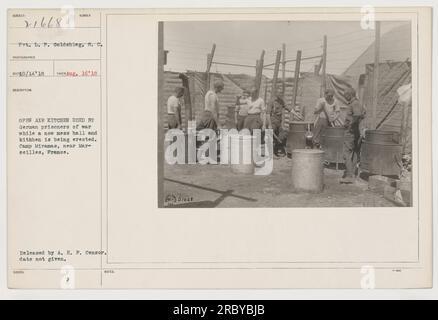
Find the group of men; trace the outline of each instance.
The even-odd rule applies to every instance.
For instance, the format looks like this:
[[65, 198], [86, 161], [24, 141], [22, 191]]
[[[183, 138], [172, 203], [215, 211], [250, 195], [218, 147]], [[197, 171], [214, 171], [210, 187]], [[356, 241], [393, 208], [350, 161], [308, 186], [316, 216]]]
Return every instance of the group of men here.
[[[365, 111], [359, 101], [353, 88], [348, 88], [344, 95], [347, 101], [347, 110], [345, 120], [341, 116], [341, 109], [335, 98], [335, 93], [333, 89], [326, 89], [322, 98], [318, 99], [314, 113], [316, 117], [313, 133], [313, 148], [321, 148], [321, 138], [327, 127], [343, 127], [345, 131], [344, 139], [343, 156], [346, 168], [341, 183], [353, 183], [356, 172], [356, 168], [359, 157], [361, 141], [360, 124], [365, 115]], [[291, 121], [304, 121], [305, 117], [304, 110], [300, 105], [286, 105], [283, 99], [277, 97], [267, 106], [262, 98], [258, 96], [258, 90], [244, 90], [242, 96], [237, 97], [235, 112], [235, 125], [237, 130], [248, 129], [251, 133], [256, 129], [263, 130], [267, 128], [273, 130], [274, 138], [274, 154], [278, 156], [283, 151], [287, 141], [288, 133], [283, 127], [283, 110], [285, 109], [289, 112]], [[220, 80], [214, 83], [213, 89], [208, 91], [205, 96], [205, 107], [197, 126], [197, 130], [209, 129], [216, 130], [220, 127], [219, 120], [219, 101], [218, 94], [224, 90], [224, 82]], [[169, 129], [181, 128], [181, 107], [180, 98], [184, 96], [184, 87], [177, 87], [167, 102], [168, 124]]]
[[247, 129], [251, 132], [255, 129], [259, 129], [263, 130], [267, 128], [273, 130], [274, 142], [274, 154], [277, 156], [286, 155], [285, 147], [288, 135], [287, 131], [283, 129], [283, 110], [287, 109], [290, 113], [292, 120], [304, 120], [304, 112], [298, 104], [294, 108], [285, 104], [283, 99], [276, 97], [271, 104], [266, 105], [263, 99], [257, 96], [257, 92], [254, 88], [252, 91], [244, 89], [242, 97], [237, 97], [235, 112], [235, 123], [237, 130]]
[[[235, 123], [236, 127], [239, 131], [245, 128], [253, 132], [254, 129], [266, 129], [266, 106], [264, 100], [258, 96], [256, 90], [244, 90], [243, 95], [237, 98], [235, 113]], [[213, 84], [213, 90], [208, 91], [205, 96], [205, 108], [200, 119], [197, 129], [198, 131], [204, 129], [210, 129], [215, 130], [220, 127], [219, 122], [219, 100], [217, 94], [223, 90], [224, 86], [223, 81], [219, 80]]]
[[353, 183], [358, 170], [356, 170], [359, 159], [361, 146], [361, 132], [360, 123], [365, 117], [365, 110], [357, 98], [356, 91], [351, 87], [346, 90], [344, 96], [347, 102], [346, 108], [345, 119], [342, 119], [340, 107], [334, 96], [336, 92], [332, 89], [326, 89], [323, 98], [318, 99], [314, 113], [317, 117], [313, 133], [313, 143], [316, 148], [321, 148], [321, 138], [327, 127], [339, 127], [344, 128], [343, 157], [346, 169], [340, 182], [348, 184]]

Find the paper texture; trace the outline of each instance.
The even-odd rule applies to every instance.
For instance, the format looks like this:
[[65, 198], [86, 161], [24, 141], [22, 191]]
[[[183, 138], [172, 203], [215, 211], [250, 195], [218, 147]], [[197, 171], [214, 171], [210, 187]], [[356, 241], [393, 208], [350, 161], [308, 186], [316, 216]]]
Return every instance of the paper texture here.
[[[378, 8], [364, 12], [361, 8], [195, 9], [12, 9], [8, 11], [8, 85], [7, 118], [8, 150], [8, 279], [10, 288], [400, 288], [429, 288], [432, 284], [431, 77], [431, 9], [407, 7], [403, 8]], [[165, 136], [175, 118], [169, 114], [166, 103], [175, 86], [185, 86], [179, 74], [188, 76], [189, 97], [179, 97], [183, 114], [179, 127], [187, 131], [187, 119], [202, 121], [208, 61], [212, 43], [216, 46], [210, 67], [208, 88], [214, 88], [220, 79], [225, 85], [219, 94], [219, 126], [234, 122], [235, 98], [251, 87], [240, 85], [239, 79], [247, 77], [251, 86], [257, 83], [256, 60], [261, 61], [260, 51], [266, 49], [258, 94], [271, 107], [273, 79], [278, 77], [278, 93], [282, 90], [282, 69], [275, 71], [275, 54], [286, 43], [285, 79], [283, 96], [289, 105], [291, 96], [305, 109], [307, 122], [313, 123], [314, 95], [320, 95], [321, 73], [327, 87], [333, 87], [344, 112], [349, 104], [343, 100], [346, 86], [355, 88], [359, 99], [367, 108], [364, 123], [371, 129], [372, 104], [360, 95], [372, 97], [373, 62], [362, 58], [373, 53], [374, 31], [358, 28], [370, 11], [382, 29], [380, 60], [380, 98], [376, 116], [383, 129], [402, 132], [403, 155], [408, 154], [412, 165], [398, 176], [378, 174], [398, 181], [395, 187], [383, 184], [381, 193], [370, 189], [372, 179], [345, 186], [338, 183], [344, 169], [324, 162], [324, 190], [320, 193], [294, 193], [290, 187], [292, 159], [273, 157], [273, 174], [257, 176], [234, 173], [229, 165], [214, 164], [172, 165], [166, 162]], [[282, 38], [292, 25], [297, 33], [313, 34], [324, 29], [328, 39], [324, 65], [323, 38], [312, 44]], [[388, 45], [384, 34], [397, 27], [409, 29], [407, 48], [399, 43]], [[411, 84], [412, 101], [399, 100], [398, 88]], [[302, 49], [301, 73], [295, 84], [296, 51]], [[361, 88], [359, 77], [367, 73], [368, 87]], [[409, 59], [393, 56], [407, 49]], [[384, 76], [391, 72], [400, 76], [397, 80]], [[362, 68], [360, 72], [353, 72], [359, 63]]]

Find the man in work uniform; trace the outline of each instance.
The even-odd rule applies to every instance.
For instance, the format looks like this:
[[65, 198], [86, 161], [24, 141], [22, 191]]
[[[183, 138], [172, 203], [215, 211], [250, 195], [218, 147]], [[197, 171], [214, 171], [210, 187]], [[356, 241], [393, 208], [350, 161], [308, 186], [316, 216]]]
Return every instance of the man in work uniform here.
[[217, 130], [219, 121], [219, 100], [217, 94], [221, 92], [224, 88], [224, 84], [220, 79], [214, 83], [214, 90], [210, 90], [206, 93], [205, 98], [205, 108], [203, 113], [201, 117], [199, 125], [197, 127], [197, 132], [204, 129], [208, 129]]
[[360, 123], [365, 115], [365, 111], [356, 96], [356, 91], [352, 88], [348, 88], [345, 94], [345, 98], [348, 100], [347, 110], [347, 114], [344, 125], [345, 131], [343, 151], [343, 157], [345, 162], [346, 168], [344, 175], [340, 182], [349, 184], [354, 182], [355, 172], [359, 157], [360, 151], [360, 141], [361, 137], [360, 130]]

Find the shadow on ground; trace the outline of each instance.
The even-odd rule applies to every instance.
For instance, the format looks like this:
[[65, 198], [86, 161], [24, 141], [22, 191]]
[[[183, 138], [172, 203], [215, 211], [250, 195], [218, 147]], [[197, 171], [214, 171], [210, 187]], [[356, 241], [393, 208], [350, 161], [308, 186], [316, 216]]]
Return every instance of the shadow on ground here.
[[228, 165], [164, 165], [164, 194], [167, 199], [173, 199], [165, 202], [165, 207], [178, 208], [214, 208], [218, 207], [237, 208], [257, 207], [264, 208], [286, 208], [297, 207], [301, 208], [324, 207], [391, 207], [395, 205], [379, 195], [369, 191], [366, 181], [358, 180], [354, 185], [346, 185], [338, 183], [344, 171], [329, 167], [324, 170], [325, 187], [323, 192], [319, 194], [293, 193], [291, 179], [291, 160], [287, 158], [275, 159], [273, 173], [268, 176], [240, 175], [233, 173]]

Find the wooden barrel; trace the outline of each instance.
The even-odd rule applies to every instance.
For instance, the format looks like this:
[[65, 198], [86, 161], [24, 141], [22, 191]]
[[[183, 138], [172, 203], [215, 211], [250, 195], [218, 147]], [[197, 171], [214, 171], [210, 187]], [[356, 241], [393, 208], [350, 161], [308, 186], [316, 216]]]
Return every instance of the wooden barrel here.
[[313, 122], [295, 121], [289, 122], [289, 132], [287, 141], [286, 146], [286, 150], [288, 154], [292, 154], [292, 151], [296, 149], [304, 149], [306, 146], [306, 138], [305, 136], [309, 126], [311, 131], [313, 128]]
[[324, 151], [312, 149], [296, 149], [292, 151], [292, 185], [294, 192], [300, 192], [319, 193], [323, 191], [324, 185], [324, 169], [323, 165], [324, 155]]

